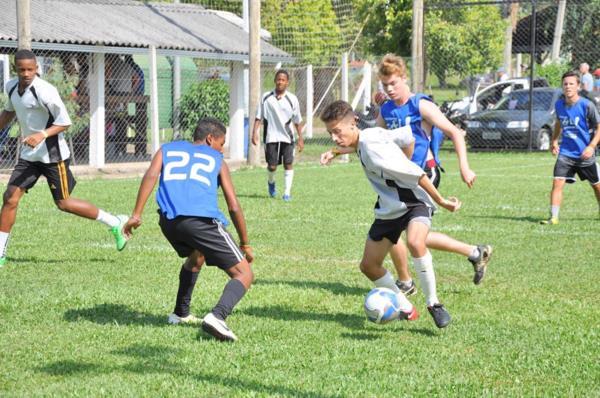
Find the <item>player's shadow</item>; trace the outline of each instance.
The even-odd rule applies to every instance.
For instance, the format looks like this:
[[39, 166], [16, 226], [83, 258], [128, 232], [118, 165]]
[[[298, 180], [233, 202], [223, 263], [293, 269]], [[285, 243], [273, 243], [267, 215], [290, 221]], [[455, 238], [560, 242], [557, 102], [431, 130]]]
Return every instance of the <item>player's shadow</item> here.
[[308, 288], [313, 289], [320, 289], [327, 290], [338, 295], [351, 295], [362, 296], [368, 294], [368, 289], [354, 286], [350, 286], [337, 282], [322, 282], [298, 280], [282, 280], [258, 279], [254, 283], [254, 285], [284, 285], [291, 286], [295, 288], [306, 289]]
[[[7, 264], [15, 263], [20, 264], [30, 263], [37, 266], [41, 264], [62, 264], [69, 261], [72, 261], [72, 259], [68, 259], [41, 257], [13, 257], [9, 256], [7, 259]], [[91, 258], [84, 260], [87, 262], [96, 262], [94, 263], [106, 262], [106, 258]]]
[[[420, 334], [429, 337], [433, 337], [438, 335], [432, 330], [425, 328], [399, 328], [391, 330], [390, 329], [386, 329], [386, 325], [381, 325], [381, 329], [377, 330], [370, 329], [358, 332], [345, 332], [341, 334], [342, 337], [355, 340], [359, 340], [368, 341], [377, 340], [383, 338], [389, 338], [391, 333], [396, 333], [401, 334], [407, 333]], [[394, 321], [397, 322], [407, 322], [405, 321]]]
[[254, 199], [265, 199], [270, 197], [266, 194], [237, 194], [235, 195], [239, 198]]
[[185, 373], [206, 384], [219, 385], [231, 389], [233, 395], [241, 393], [253, 395], [269, 395], [290, 397], [311, 398], [315, 397], [332, 398], [342, 397], [339, 395], [331, 395], [297, 389], [276, 384], [268, 384], [254, 380], [244, 380], [241, 376], [229, 377], [200, 371], [196, 372], [187, 367], [174, 362], [170, 358], [179, 358], [182, 351], [168, 346], [135, 344], [131, 346], [110, 352], [111, 355], [127, 357], [130, 361], [122, 364], [122, 360], [116, 361], [117, 364], [109, 364], [98, 362], [67, 360], [61, 360], [38, 366], [34, 368], [36, 371], [48, 374], [52, 376], [69, 377], [69, 376], [80, 377], [87, 375], [91, 377], [101, 374], [114, 374], [133, 373], [142, 375], [155, 374], [167, 374], [175, 377]]
[[73, 322], [78, 322], [83, 320], [93, 322], [102, 325], [110, 324], [127, 325], [142, 325], [165, 326], [167, 325], [166, 319], [164, 315], [159, 316], [151, 313], [136, 311], [122, 304], [103, 303], [90, 308], [76, 309], [72, 309], [65, 312], [63, 317], [66, 321]]
[[246, 315], [283, 321], [308, 321], [335, 322], [349, 329], [361, 329], [364, 327], [365, 317], [353, 314], [333, 313], [325, 313], [314, 311], [299, 311], [279, 305], [273, 306], [265, 306], [259, 307], [255, 306], [246, 308], [239, 311]]
[[498, 220], [509, 220], [523, 222], [539, 224], [543, 217], [521, 216], [499, 215], [470, 215], [469, 218], [495, 219]]

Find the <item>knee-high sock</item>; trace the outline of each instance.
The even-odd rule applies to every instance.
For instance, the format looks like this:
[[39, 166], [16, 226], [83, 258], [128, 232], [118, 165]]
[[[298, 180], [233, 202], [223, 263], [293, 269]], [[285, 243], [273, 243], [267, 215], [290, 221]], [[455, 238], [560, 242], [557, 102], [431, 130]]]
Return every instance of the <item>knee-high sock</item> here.
[[412, 304], [399, 289], [396, 285], [393, 276], [387, 270], [385, 275], [378, 279], [373, 281], [376, 287], [382, 287], [387, 288], [395, 292], [398, 298], [400, 306], [400, 310], [406, 312], [410, 312], [413, 308]]
[[246, 289], [240, 281], [236, 279], [231, 279], [226, 285], [217, 305], [213, 308], [212, 312], [218, 319], [225, 320], [231, 313], [236, 305], [246, 293]]
[[433, 267], [432, 256], [428, 250], [425, 256], [418, 258], [413, 258], [413, 263], [420, 282], [421, 288], [425, 296], [426, 302], [429, 307], [439, 302], [436, 290], [436, 280]]
[[295, 170], [285, 170], [284, 173], [284, 194], [287, 195], [291, 195], [291, 190], [293, 181], [294, 171]]
[[191, 301], [192, 295], [199, 273], [200, 272], [193, 272], [186, 269], [182, 266], [179, 276], [179, 285], [174, 313], [181, 317], [185, 317], [189, 315], [189, 309]]
[[275, 171], [267, 170], [268, 172], [268, 182], [270, 183], [274, 183], [275, 181]]
[[6, 255], [6, 251], [8, 244], [10, 233], [6, 232], [0, 232], [0, 257], [5, 257]]

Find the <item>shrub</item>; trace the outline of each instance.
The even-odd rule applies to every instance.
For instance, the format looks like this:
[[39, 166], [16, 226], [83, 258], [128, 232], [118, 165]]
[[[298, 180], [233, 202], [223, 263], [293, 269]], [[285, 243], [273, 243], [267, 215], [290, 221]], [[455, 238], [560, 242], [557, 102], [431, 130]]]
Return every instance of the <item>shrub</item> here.
[[220, 79], [211, 79], [195, 83], [189, 87], [185, 94], [181, 97], [180, 106], [181, 128], [184, 136], [190, 137], [196, 125], [198, 120], [204, 117], [214, 117], [218, 119], [226, 125], [229, 123], [229, 87], [227, 83]]

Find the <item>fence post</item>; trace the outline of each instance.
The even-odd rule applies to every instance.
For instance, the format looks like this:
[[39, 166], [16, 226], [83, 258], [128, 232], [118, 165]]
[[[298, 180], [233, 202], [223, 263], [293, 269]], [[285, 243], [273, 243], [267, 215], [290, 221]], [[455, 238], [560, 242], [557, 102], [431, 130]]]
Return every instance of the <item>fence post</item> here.
[[149, 49], [150, 71], [150, 110], [151, 132], [151, 136], [152, 154], [156, 153], [160, 147], [159, 126], [158, 103], [157, 71], [157, 61], [156, 46], [150, 46]]
[[244, 66], [242, 62], [237, 61], [232, 63], [231, 69], [229, 104], [229, 114], [230, 118], [229, 129], [229, 158], [232, 160], [243, 160], [245, 157], [245, 147], [244, 142], [246, 137], [244, 127], [244, 115], [245, 111], [244, 106]]
[[[341, 94], [342, 100], [348, 102], [349, 98], [348, 86], [349, 84], [349, 75], [348, 71], [349, 67], [348, 62], [348, 53], [344, 52], [342, 55], [341, 74], [341, 83], [342, 85], [341, 90]], [[340, 162], [349, 162], [349, 154], [345, 154], [340, 157]]]
[[533, 87], [535, 63], [536, 45], [536, 0], [531, 0], [532, 10], [530, 32], [530, 76], [529, 99], [529, 113], [528, 117], [529, 129], [529, 136], [528, 151], [532, 151], [532, 144], [534, 131], [533, 130], [533, 111], [534, 107], [533, 100]]
[[371, 96], [372, 74], [372, 65], [366, 60], [363, 69], [364, 92], [363, 95], [363, 111], [366, 111], [369, 106], [371, 102]]
[[424, 5], [423, 0], [413, 0], [412, 39], [412, 92], [422, 92], [424, 87], [424, 57], [423, 44]]
[[89, 165], [96, 168], [101, 168], [105, 166], [105, 70], [105, 58], [104, 53], [94, 53], [91, 57], [91, 68], [89, 78], [89, 96], [91, 117], [90, 118]]
[[9, 56], [8, 54], [4, 54], [0, 56], [3, 63], [3, 91], [6, 95], [7, 94], [6, 89], [6, 84], [10, 78], [10, 63]]
[[314, 97], [313, 71], [312, 64], [308, 64], [306, 71], [306, 121], [304, 131], [304, 138], [313, 138], [313, 119]]
[[553, 41], [551, 56], [551, 61], [557, 61], [560, 56], [560, 51], [562, 36], [566, 4], [566, 0], [559, 0], [558, 7], [557, 16], [554, 34]]

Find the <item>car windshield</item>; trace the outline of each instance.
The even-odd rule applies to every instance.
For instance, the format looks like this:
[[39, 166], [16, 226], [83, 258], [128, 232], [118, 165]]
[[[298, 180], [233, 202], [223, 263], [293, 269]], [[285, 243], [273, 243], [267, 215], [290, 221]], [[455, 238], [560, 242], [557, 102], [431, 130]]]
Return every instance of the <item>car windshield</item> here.
[[[529, 110], [529, 91], [520, 91], [511, 93], [500, 100], [494, 109], [499, 110]], [[554, 93], [549, 91], [533, 91], [533, 110], [547, 110], [551, 108]]]

